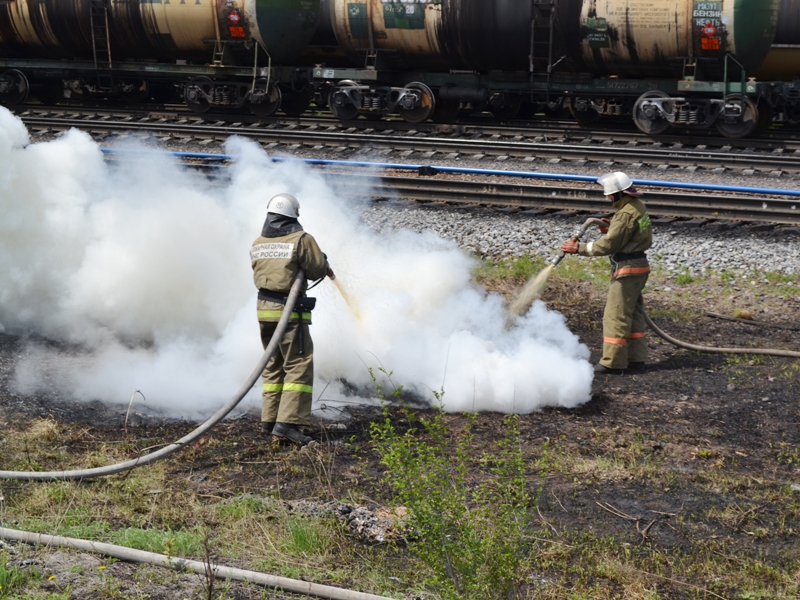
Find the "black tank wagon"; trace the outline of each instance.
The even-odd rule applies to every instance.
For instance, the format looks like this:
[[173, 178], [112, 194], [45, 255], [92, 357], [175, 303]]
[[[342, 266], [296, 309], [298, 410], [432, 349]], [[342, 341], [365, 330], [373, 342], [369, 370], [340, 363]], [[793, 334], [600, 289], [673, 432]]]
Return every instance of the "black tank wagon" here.
[[[316, 28], [320, 0], [1, 0], [0, 13], [0, 102], [9, 106], [23, 102], [31, 91], [47, 101], [88, 97], [119, 97], [135, 104], [154, 94], [168, 97], [177, 84], [189, 107], [201, 113], [213, 106], [236, 108], [249, 104], [255, 114], [271, 114], [281, 102], [281, 86], [276, 83], [285, 82], [291, 96], [294, 80], [304, 78], [306, 88], [308, 77], [298, 73], [291, 66], [307, 46]], [[308, 92], [295, 94], [284, 103], [303, 112]]]
[[526, 104], [552, 111], [566, 106], [578, 121], [589, 122], [601, 115], [631, 115], [639, 128], [650, 135], [664, 132], [672, 125], [708, 128], [715, 125], [724, 136], [741, 137], [754, 133], [772, 120], [776, 90], [750, 79], [769, 52], [778, 26], [779, 9], [791, 10], [798, 4], [793, 0], [692, 0], [530, 0], [322, 0], [322, 12], [330, 18], [329, 28], [355, 68], [328, 65], [315, 69], [315, 76], [331, 85], [331, 109], [341, 119], [364, 114], [397, 111], [409, 121], [452, 117], [463, 104], [489, 110], [499, 118], [514, 118]]
[[774, 120], [800, 123], [800, 0], [355, 0], [0, 0], [0, 104], [16, 105], [32, 95], [47, 103], [93, 97], [137, 104], [149, 98], [164, 101], [176, 92], [194, 112], [247, 107], [262, 118], [280, 109], [288, 115], [301, 115], [313, 98], [342, 120], [399, 113], [406, 121], [453, 120], [462, 109], [489, 111], [499, 119], [509, 119], [529, 113], [569, 114], [587, 124], [602, 116], [632, 119], [644, 133], [655, 135], [674, 127], [715, 128], [728, 138], [755, 135]]

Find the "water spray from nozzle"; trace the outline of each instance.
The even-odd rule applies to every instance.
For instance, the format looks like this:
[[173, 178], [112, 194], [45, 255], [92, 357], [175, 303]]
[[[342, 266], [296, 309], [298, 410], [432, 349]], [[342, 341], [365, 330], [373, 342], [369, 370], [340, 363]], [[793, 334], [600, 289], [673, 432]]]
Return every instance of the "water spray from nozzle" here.
[[[530, 278], [520, 293], [509, 306], [506, 315], [506, 324], [507, 328], [512, 327], [516, 316], [521, 316], [525, 314], [544, 288], [550, 273], [561, 261], [566, 256], [566, 252], [560, 251], [558, 255], [550, 261], [549, 265], [536, 275]], [[595, 225], [601, 227], [605, 227], [606, 223], [597, 218], [590, 218], [586, 220], [578, 231], [571, 239], [577, 242], [586, 232], [590, 226]]]

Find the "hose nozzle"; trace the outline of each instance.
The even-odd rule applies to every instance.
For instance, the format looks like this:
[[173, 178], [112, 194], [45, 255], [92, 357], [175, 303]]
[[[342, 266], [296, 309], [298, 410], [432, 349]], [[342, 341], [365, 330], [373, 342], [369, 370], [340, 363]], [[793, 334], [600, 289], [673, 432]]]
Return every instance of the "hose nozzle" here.
[[[601, 219], [593, 218], [589, 218], [584, 222], [579, 230], [579, 231], [570, 239], [577, 242], [586, 232], [590, 226], [595, 225], [602, 227], [606, 225]], [[555, 267], [561, 262], [566, 255], [566, 252], [560, 251], [558, 255], [553, 259], [551, 260], [551, 264]]]
[[551, 260], [551, 263], [554, 267], [558, 265], [563, 259], [566, 255], [567, 254], [563, 251], [559, 251], [559, 253], [556, 257]]

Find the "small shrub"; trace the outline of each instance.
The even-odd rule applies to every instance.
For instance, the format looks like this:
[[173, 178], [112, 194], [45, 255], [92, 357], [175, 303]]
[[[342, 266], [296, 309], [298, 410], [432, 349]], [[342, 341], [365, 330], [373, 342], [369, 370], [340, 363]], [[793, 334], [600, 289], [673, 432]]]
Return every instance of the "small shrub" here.
[[[372, 441], [387, 469], [385, 480], [393, 489], [397, 502], [406, 508], [410, 547], [431, 571], [426, 583], [436, 589], [441, 598], [457, 600], [518, 597], [521, 568], [529, 546], [528, 530], [530, 523], [529, 512], [536, 504], [528, 490], [526, 474], [527, 465], [523, 456], [516, 416], [509, 416], [505, 421], [507, 436], [499, 442], [496, 454], [475, 457], [471, 428], [476, 417], [468, 416], [469, 425], [464, 433], [454, 439], [441, 409], [435, 409], [433, 417], [419, 417], [420, 428], [413, 426], [402, 434], [396, 429], [386, 408], [383, 421], [371, 424]], [[476, 459], [483, 465], [484, 482], [471, 486], [469, 478], [476, 470]], [[417, 421], [416, 415], [405, 409], [409, 424]]]

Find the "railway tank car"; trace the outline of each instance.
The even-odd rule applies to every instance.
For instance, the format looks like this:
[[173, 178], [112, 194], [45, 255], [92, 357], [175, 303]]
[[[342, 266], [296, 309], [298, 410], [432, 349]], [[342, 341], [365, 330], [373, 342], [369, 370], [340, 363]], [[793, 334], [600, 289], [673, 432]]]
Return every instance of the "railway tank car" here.
[[[45, 96], [80, 98], [89, 95], [119, 95], [133, 102], [146, 99], [151, 84], [165, 81], [169, 87], [176, 78], [195, 76], [184, 86], [183, 93], [190, 107], [201, 113], [213, 105], [236, 107], [249, 103], [257, 114], [271, 112], [280, 101], [280, 90], [269, 81], [272, 65], [290, 65], [306, 48], [316, 29], [320, 0], [0, 0], [0, 65], [14, 67], [0, 72], [0, 102], [12, 105], [24, 101], [33, 84]], [[253, 74], [250, 82], [241, 75]]]
[[756, 78], [764, 80], [789, 80], [800, 77], [800, 0], [780, 0], [780, 14], [773, 46], [765, 60], [756, 73]]
[[450, 117], [461, 102], [484, 106], [500, 117], [512, 117], [527, 99], [548, 107], [565, 101], [576, 118], [587, 121], [601, 114], [615, 115], [632, 114], [639, 128], [648, 133], [660, 133], [672, 125], [707, 127], [716, 124], [723, 134], [735, 137], [752, 133], [758, 120], [758, 88], [747, 84], [745, 77], [755, 72], [770, 49], [776, 30], [780, 0], [553, 0], [549, 1], [487, 0], [322, 0], [322, 16], [327, 16], [340, 47], [360, 69], [330, 68], [330, 64], [315, 70], [315, 76], [331, 84], [330, 107], [339, 118], [351, 118], [360, 113], [397, 111], [409, 121]]
[[800, 124], [800, 0], [781, 0], [780, 15], [774, 43], [766, 59], [756, 73], [757, 79], [768, 81], [781, 81], [782, 85], [776, 83], [774, 87], [780, 87], [780, 93], [774, 95], [775, 101], [775, 108], [781, 112], [784, 121], [790, 124]]

